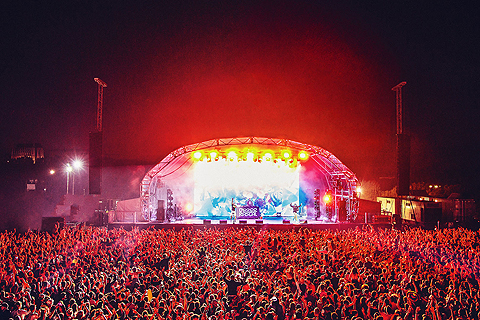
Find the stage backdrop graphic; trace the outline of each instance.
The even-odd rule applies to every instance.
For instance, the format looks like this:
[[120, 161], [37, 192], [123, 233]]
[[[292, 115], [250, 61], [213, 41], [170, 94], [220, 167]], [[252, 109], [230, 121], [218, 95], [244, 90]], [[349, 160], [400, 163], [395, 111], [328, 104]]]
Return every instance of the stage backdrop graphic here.
[[276, 162], [270, 161], [266, 162], [248, 161], [230, 161], [226, 159], [220, 159], [216, 161], [202, 161], [195, 163], [194, 174], [194, 211], [197, 217], [222, 218], [230, 217], [233, 202], [237, 207], [257, 207], [261, 215], [265, 217], [278, 215], [285, 216], [293, 215], [292, 208], [290, 204], [294, 202], [298, 203], [299, 196], [299, 173], [301, 166], [292, 167], [281, 161]]

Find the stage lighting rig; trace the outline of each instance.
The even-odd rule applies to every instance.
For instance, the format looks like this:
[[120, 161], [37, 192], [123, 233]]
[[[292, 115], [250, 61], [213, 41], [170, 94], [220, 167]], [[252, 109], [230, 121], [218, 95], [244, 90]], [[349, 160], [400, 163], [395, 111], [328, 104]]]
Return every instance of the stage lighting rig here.
[[173, 193], [171, 189], [167, 189], [167, 211], [166, 209], [167, 216], [167, 220], [171, 221], [174, 217], [173, 200]]
[[326, 213], [328, 218], [331, 219], [332, 219], [334, 209], [333, 207], [334, 203], [333, 199], [334, 200], [331, 190], [327, 190], [324, 195], [323, 197], [323, 201], [326, 207]]
[[320, 217], [320, 189], [315, 189], [314, 192], [314, 206], [316, 215], [316, 219], [317, 221]]

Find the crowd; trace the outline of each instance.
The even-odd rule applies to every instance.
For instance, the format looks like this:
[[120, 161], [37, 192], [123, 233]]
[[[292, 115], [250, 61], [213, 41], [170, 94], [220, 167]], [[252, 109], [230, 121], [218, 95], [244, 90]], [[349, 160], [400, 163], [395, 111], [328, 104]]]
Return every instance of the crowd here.
[[480, 311], [479, 269], [480, 265], [479, 233], [463, 229], [422, 230], [412, 229], [403, 231], [375, 229], [366, 227], [347, 230], [312, 230], [304, 228], [290, 231], [243, 229], [217, 229], [213, 228], [172, 230], [161, 229], [131, 230], [82, 227], [64, 228], [53, 233], [30, 231], [25, 233], [9, 232], [0, 233], [0, 319], [200, 319], [204, 320], [323, 319], [382, 319], [386, 320], [407, 319], [478, 319]]

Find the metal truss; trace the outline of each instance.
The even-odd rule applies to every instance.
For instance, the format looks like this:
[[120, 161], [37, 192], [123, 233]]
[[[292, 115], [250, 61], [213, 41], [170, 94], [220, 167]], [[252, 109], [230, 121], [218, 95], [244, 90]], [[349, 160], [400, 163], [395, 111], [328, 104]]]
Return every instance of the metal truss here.
[[337, 158], [331, 153], [320, 147], [285, 139], [258, 137], [241, 137], [235, 138], [214, 139], [181, 147], [168, 154], [165, 158], [151, 169], [145, 176], [140, 185], [140, 192], [142, 212], [145, 219], [150, 220], [154, 219], [156, 206], [153, 202], [155, 197], [156, 189], [162, 178], [170, 174], [173, 171], [166, 171], [174, 164], [181, 160], [183, 155], [200, 150], [226, 146], [264, 145], [265, 146], [280, 147], [297, 150], [302, 150], [308, 152], [310, 157], [326, 175], [328, 187], [334, 191], [335, 199], [345, 199], [347, 202], [347, 215], [350, 220], [355, 219], [359, 207], [354, 205], [352, 199], [356, 198], [356, 189], [358, 181], [354, 173]]

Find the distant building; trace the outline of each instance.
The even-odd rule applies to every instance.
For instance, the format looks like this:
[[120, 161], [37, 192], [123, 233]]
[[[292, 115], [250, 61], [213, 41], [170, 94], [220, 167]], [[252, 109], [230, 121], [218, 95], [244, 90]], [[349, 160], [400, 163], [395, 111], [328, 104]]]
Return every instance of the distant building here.
[[44, 159], [44, 150], [42, 146], [40, 144], [36, 143], [31, 143], [33, 144], [18, 144], [12, 149], [11, 156], [11, 160], [29, 159], [33, 159], [32, 160], [34, 164], [40, 159]]
[[406, 197], [377, 197], [377, 201], [381, 202], [381, 207], [382, 215], [392, 216], [392, 218], [396, 216], [405, 222], [409, 222], [424, 225], [435, 225], [439, 223], [446, 225], [450, 223], [465, 223], [474, 219], [476, 215], [475, 208], [475, 201], [472, 199], [459, 199], [454, 197], [442, 198], [416, 196], [410, 196]]

